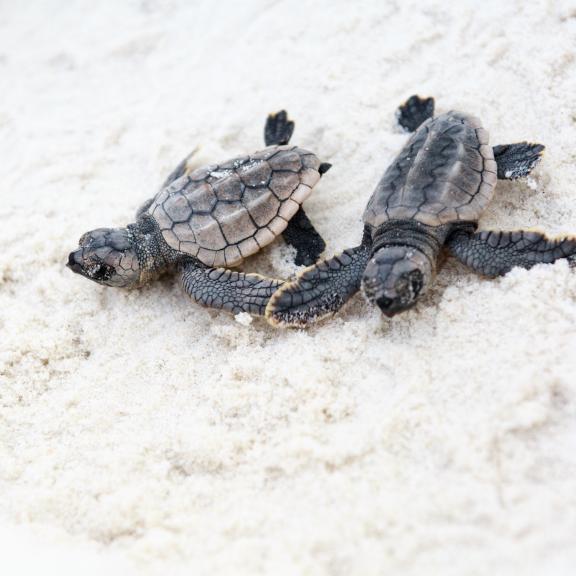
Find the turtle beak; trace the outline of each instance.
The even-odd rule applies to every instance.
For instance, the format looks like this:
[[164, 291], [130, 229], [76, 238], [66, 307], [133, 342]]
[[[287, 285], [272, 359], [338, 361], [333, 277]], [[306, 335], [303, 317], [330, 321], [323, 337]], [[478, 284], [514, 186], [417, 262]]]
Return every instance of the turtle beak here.
[[397, 313], [398, 315], [399, 310], [391, 311], [393, 310], [382, 310], [382, 313], [388, 318], [393, 318]]
[[82, 257], [82, 249], [79, 249], [70, 253], [68, 259], [66, 266], [74, 272], [77, 273], [82, 273], [81, 259]]

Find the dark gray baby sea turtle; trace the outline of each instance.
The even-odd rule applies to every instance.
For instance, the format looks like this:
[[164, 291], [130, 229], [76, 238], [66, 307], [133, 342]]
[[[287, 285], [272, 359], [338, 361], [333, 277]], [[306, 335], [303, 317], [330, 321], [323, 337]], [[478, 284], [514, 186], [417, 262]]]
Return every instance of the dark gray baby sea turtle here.
[[330, 164], [320, 162], [312, 152], [288, 144], [295, 127], [284, 111], [268, 117], [265, 128], [265, 149], [250, 155], [236, 158], [221, 164], [194, 169], [190, 165], [190, 155], [172, 172], [156, 196], [147, 201], [137, 212], [135, 223], [123, 228], [100, 228], [84, 234], [79, 241], [79, 248], [69, 255], [68, 268], [104, 286], [133, 287], [143, 285], [166, 271], [180, 270], [184, 289], [199, 304], [236, 313], [263, 314], [270, 297], [283, 281], [229, 270], [282, 234], [287, 242], [296, 248], [296, 263], [309, 265], [316, 261], [326, 245], [309, 220], [301, 206]]
[[306, 269], [293, 280], [282, 285], [271, 298], [265, 315], [273, 325], [303, 326], [339, 310], [359, 289], [389, 317], [412, 307], [431, 284], [436, 272], [439, 254], [444, 249], [475, 271], [486, 276], [504, 275], [514, 267], [529, 268], [540, 263], [551, 263], [561, 258], [576, 259], [576, 237], [551, 239], [536, 231], [477, 231], [478, 221], [492, 198], [497, 179], [514, 179], [528, 175], [538, 161], [544, 149], [540, 144], [521, 143], [491, 147], [488, 143], [488, 134], [476, 117], [452, 110], [433, 119], [434, 101], [413, 96], [399, 109], [398, 118], [402, 127], [415, 132], [379, 182], [369, 201], [363, 216], [365, 228], [361, 245]]

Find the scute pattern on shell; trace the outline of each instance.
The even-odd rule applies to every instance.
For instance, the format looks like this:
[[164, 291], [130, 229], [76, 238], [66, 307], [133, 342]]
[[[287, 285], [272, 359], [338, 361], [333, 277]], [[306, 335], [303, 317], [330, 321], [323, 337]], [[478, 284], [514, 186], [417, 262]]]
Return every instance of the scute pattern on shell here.
[[497, 168], [492, 149], [488, 144], [488, 134], [476, 117], [453, 111], [427, 121], [419, 127], [381, 179], [370, 200], [364, 214], [364, 222], [375, 227], [390, 219], [414, 219], [432, 227], [458, 221], [476, 221], [491, 200], [497, 176]]
[[195, 257], [210, 266], [235, 266], [274, 240], [285, 228], [320, 177], [318, 170], [320, 163], [317, 157], [309, 151], [293, 146], [272, 146], [251, 155], [235, 158], [222, 164], [206, 166], [183, 175], [158, 193], [148, 210], [158, 226], [164, 240], [173, 249]]

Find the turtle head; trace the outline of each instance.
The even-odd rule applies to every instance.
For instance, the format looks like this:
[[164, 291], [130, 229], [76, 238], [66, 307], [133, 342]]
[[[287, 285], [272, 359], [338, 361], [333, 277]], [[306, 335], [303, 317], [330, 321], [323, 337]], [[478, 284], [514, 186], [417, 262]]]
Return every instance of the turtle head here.
[[118, 287], [132, 287], [138, 285], [140, 281], [140, 268], [138, 258], [134, 246], [134, 242], [131, 232], [125, 228], [101, 228], [86, 233], [79, 239], [79, 248], [70, 253], [67, 265], [72, 271], [103, 285]]
[[429, 259], [421, 252], [415, 248], [404, 246], [384, 246], [374, 253], [367, 265], [362, 280], [362, 288], [365, 295], [370, 302], [376, 304], [387, 317], [391, 317], [412, 307], [416, 302], [418, 298], [426, 289], [430, 283], [433, 273], [433, 269]]

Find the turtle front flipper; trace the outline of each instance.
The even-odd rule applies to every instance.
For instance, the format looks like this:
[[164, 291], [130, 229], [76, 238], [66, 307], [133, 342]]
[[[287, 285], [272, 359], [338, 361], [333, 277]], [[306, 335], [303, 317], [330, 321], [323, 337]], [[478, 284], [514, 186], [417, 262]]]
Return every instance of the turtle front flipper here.
[[271, 298], [266, 311], [266, 317], [271, 324], [292, 327], [303, 327], [337, 311], [359, 290], [363, 273], [370, 256], [370, 250], [368, 246], [362, 245], [345, 251], [340, 254], [306, 269], [290, 282], [286, 282]]
[[189, 153], [173, 170], [168, 176], [163, 183], [161, 187], [161, 190], [170, 185], [171, 183], [185, 174], [190, 172], [194, 170], [195, 168], [190, 161], [193, 157], [198, 151], [199, 147], [197, 147]]
[[[186, 156], [172, 171], [164, 181], [160, 189], [161, 191], [168, 186], [174, 181], [188, 172], [193, 171], [194, 167], [190, 163], [191, 158], [199, 151], [197, 146], [193, 151]], [[143, 203], [138, 209], [136, 213], [136, 218], [138, 218], [144, 214], [152, 204], [157, 197], [152, 197]]]
[[514, 180], [529, 175], [532, 170], [540, 160], [545, 149], [544, 145], [536, 143], [521, 142], [513, 144], [493, 146], [493, 150], [494, 158], [497, 164], [497, 175], [498, 179], [505, 179]]
[[403, 104], [398, 108], [397, 115], [398, 122], [402, 128], [409, 132], [413, 132], [417, 130], [421, 124], [433, 116], [435, 103], [433, 98], [422, 98], [417, 95], [413, 95]]
[[136, 213], [136, 218], [139, 219], [150, 207], [154, 201], [156, 197], [152, 197], [141, 204]]
[[576, 263], [576, 237], [568, 237], [552, 239], [541, 233], [532, 231], [516, 231], [510, 232], [488, 231], [476, 232], [461, 230], [454, 233], [448, 238], [447, 245], [454, 256], [463, 263], [478, 273], [489, 276], [499, 276], [505, 274], [515, 267], [528, 269], [539, 263], [552, 263], [559, 259], [566, 258], [572, 263]]
[[182, 283], [185, 290], [194, 301], [203, 306], [223, 310], [234, 313], [246, 312], [255, 315], [263, 315], [270, 298], [283, 283], [283, 281], [269, 278], [256, 274], [247, 274], [233, 271], [226, 269], [205, 267], [193, 261], [184, 265], [182, 271]]

